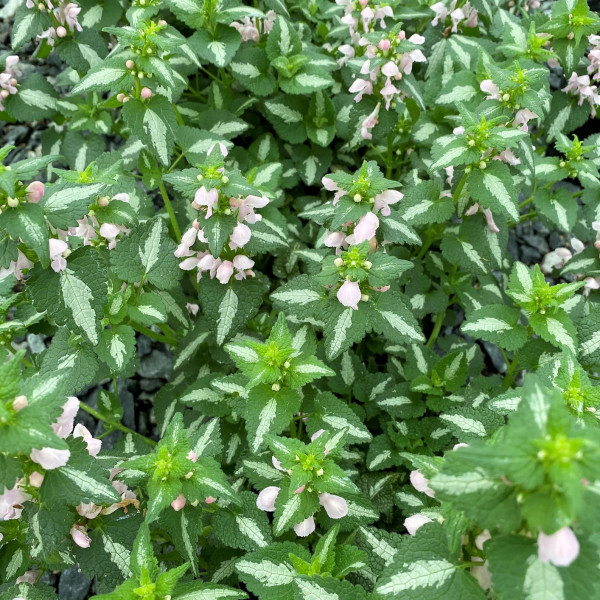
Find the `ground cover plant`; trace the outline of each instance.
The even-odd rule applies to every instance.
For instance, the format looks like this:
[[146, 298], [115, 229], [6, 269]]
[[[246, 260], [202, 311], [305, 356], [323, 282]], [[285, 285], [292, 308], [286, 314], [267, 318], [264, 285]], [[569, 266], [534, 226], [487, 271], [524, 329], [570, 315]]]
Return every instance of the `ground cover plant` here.
[[[594, 120], [600, 101], [600, 19], [585, 0], [462, 0], [442, 1], [300, 0], [132, 0], [25, 0], [2, 9], [12, 27], [10, 46], [0, 53], [0, 106], [4, 144], [0, 160], [0, 600], [97, 599], [108, 600], [381, 600], [600, 599], [600, 434], [597, 409], [600, 399], [600, 143]], [[77, 591], [67, 587], [67, 573], [88, 583]]]

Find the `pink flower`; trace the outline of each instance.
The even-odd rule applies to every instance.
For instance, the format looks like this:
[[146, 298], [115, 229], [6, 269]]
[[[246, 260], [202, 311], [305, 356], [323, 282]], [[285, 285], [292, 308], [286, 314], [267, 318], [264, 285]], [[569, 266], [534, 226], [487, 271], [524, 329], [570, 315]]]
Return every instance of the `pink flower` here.
[[238, 280], [242, 280], [246, 278], [246, 276], [255, 276], [251, 269], [255, 264], [253, 260], [248, 257], [244, 255], [236, 255], [233, 260], [233, 265], [236, 270], [235, 278]]
[[214, 144], [209, 148], [207, 152], [207, 156], [208, 156], [212, 153], [215, 148], [217, 146], [223, 158], [225, 158], [228, 154], [227, 148], [224, 144], [219, 142], [218, 144]]
[[1, 279], [9, 275], [14, 275], [14, 277], [18, 279], [22, 279], [23, 275], [22, 271], [26, 269], [30, 269], [33, 265], [22, 252], [18, 249], [17, 260], [15, 261], [11, 261], [8, 268], [0, 268], [0, 279]]
[[94, 438], [89, 430], [84, 426], [80, 424], [77, 424], [74, 429], [73, 434], [73, 438], [82, 438], [86, 444], [89, 455], [93, 457], [97, 456], [101, 449], [102, 441]]
[[378, 119], [380, 107], [380, 103], [377, 103], [375, 108], [363, 121], [361, 125], [361, 137], [364, 139], [371, 140], [372, 138], [371, 130], [378, 124]]
[[580, 546], [578, 541], [572, 530], [567, 526], [548, 536], [542, 532], [539, 533], [537, 542], [538, 544], [538, 557], [543, 562], [549, 562], [558, 567], [566, 567], [570, 565], [577, 559], [580, 550]]
[[58, 14], [57, 16], [60, 22], [68, 26], [71, 30], [75, 29], [80, 32], [82, 31], [82, 27], [78, 22], [77, 17], [81, 9], [77, 4], [72, 3], [68, 3], [59, 5]]
[[262, 220], [262, 215], [254, 213], [254, 209], [265, 207], [269, 202], [269, 199], [265, 196], [250, 195], [245, 198], [230, 198], [230, 206], [235, 209], [235, 208], [239, 209], [238, 216], [238, 220], [253, 224]]
[[251, 237], [251, 230], [246, 224], [239, 222], [235, 227], [230, 237], [230, 244], [229, 242], [230, 249], [234, 249], [241, 248], [247, 244]]
[[91, 538], [87, 535], [85, 527], [82, 525], [77, 524], [72, 526], [70, 530], [70, 534], [73, 540], [76, 545], [82, 548], [89, 548], [91, 544]]
[[216, 502], [216, 498], [210, 496], [205, 499], [206, 504], [211, 504], [215, 502]]
[[67, 464], [70, 457], [70, 451], [67, 449], [61, 449], [47, 448], [47, 447], [40, 450], [34, 449], [31, 451], [30, 456], [31, 460], [41, 465], [45, 470], [50, 470], [62, 467]]
[[362, 100], [363, 95], [371, 95], [373, 92], [373, 86], [371, 82], [372, 81], [360, 79], [355, 79], [355, 80], [350, 87], [349, 90], [350, 93], [357, 93], [354, 99], [356, 103]]
[[177, 498], [170, 503], [172, 507], [175, 511], [179, 511], [183, 509], [186, 504], [186, 500], [183, 494], [179, 494]]
[[350, 307], [355, 310], [358, 310], [358, 302], [361, 300], [362, 294], [358, 283], [348, 280], [346, 280], [337, 292], [337, 298], [342, 305], [345, 306]]
[[59, 272], [65, 270], [67, 265], [66, 259], [63, 257], [63, 253], [69, 248], [68, 244], [64, 241], [53, 238], [52, 237], [49, 241], [49, 247], [51, 262], [51, 267], [55, 272]]
[[32, 486], [36, 488], [42, 487], [41, 486], [44, 480], [44, 475], [36, 471], [35, 471], [30, 474], [29, 478], [29, 482], [31, 486]]
[[499, 160], [513, 166], [519, 165], [521, 162], [513, 153], [511, 149], [507, 148], [498, 155], [492, 158], [495, 160]]
[[357, 244], [370, 239], [374, 236], [379, 226], [379, 220], [375, 214], [371, 212], [369, 212], [361, 218], [354, 230], [353, 234], [352, 243]]
[[403, 194], [401, 192], [394, 190], [387, 190], [382, 192], [374, 197], [374, 211], [380, 210], [383, 216], [390, 216], [391, 212], [389, 206], [397, 203], [403, 198]]
[[99, 234], [109, 242], [107, 246], [109, 250], [110, 249], [114, 249], [116, 247], [117, 239], [118, 235], [122, 232], [128, 230], [122, 226], [110, 223], [103, 223], [99, 229]]
[[311, 442], [313, 442], [321, 436], [326, 431], [323, 429], [318, 429], [311, 437]]
[[393, 18], [394, 14], [393, 15], [393, 10], [391, 6], [378, 6], [374, 12], [374, 16], [372, 17], [376, 20], [379, 19], [380, 21], [379, 25], [382, 29], [386, 29], [386, 24], [384, 19], [387, 17]]
[[79, 400], [75, 397], [71, 395], [63, 406], [63, 411], [61, 415], [52, 426], [54, 431], [57, 436], [64, 439], [70, 435], [73, 430], [75, 418], [79, 409]]
[[29, 500], [32, 498], [15, 485], [11, 490], [5, 488], [2, 494], [0, 494], [0, 521], [5, 521], [14, 519], [18, 519], [21, 515], [23, 508], [22, 506], [24, 502]]
[[499, 229], [495, 223], [493, 216], [493, 215], [490, 209], [485, 209], [484, 214], [488, 228], [492, 233], [499, 233]]
[[442, 21], [442, 24], [446, 19], [448, 14], [448, 10], [446, 6], [441, 2], [437, 2], [429, 8], [435, 12], [435, 16], [431, 23], [432, 26], [437, 26], [439, 21]]
[[28, 197], [28, 201], [34, 203], [38, 203], [44, 194], [45, 188], [44, 183], [37, 181], [35, 181], [30, 183], [27, 187]]
[[258, 42], [260, 37], [259, 31], [250, 17], [246, 16], [241, 22], [235, 22], [230, 23], [230, 26], [236, 29], [240, 34], [242, 38], [242, 42], [253, 41]]
[[348, 514], [348, 506], [346, 500], [339, 496], [327, 493], [321, 493], [319, 496], [319, 502], [325, 509], [328, 516], [333, 519], [338, 519], [342, 518]]
[[216, 271], [216, 277], [220, 283], [224, 285], [228, 283], [230, 279], [234, 272], [234, 267], [231, 261], [226, 260], [222, 262], [219, 266]]
[[102, 506], [98, 506], [92, 502], [87, 503], [80, 503], [76, 508], [76, 512], [81, 516], [91, 520], [95, 518], [99, 515], [102, 510]]
[[418, 513], [409, 517], [404, 520], [404, 525], [410, 535], [414, 536], [418, 529], [427, 523], [432, 522], [430, 518], [422, 514]]
[[186, 309], [190, 315], [194, 317], [197, 316], [199, 309], [199, 305], [194, 303], [186, 303]]
[[187, 456], [188, 460], [193, 461], [191, 462], [196, 463], [198, 459], [198, 457], [194, 450], [190, 450]]
[[336, 248], [340, 248], [344, 243], [346, 237], [344, 233], [340, 232], [329, 232], [323, 240], [323, 244], [328, 247]]
[[274, 456], [272, 456], [272, 463], [274, 467], [275, 468], [281, 471], [285, 471], [282, 466], [279, 460]]
[[268, 486], [261, 491], [257, 496], [256, 505], [259, 509], [268, 512], [275, 512], [275, 502], [280, 491], [280, 488], [275, 486]]
[[314, 517], [310, 516], [299, 524], [294, 525], [294, 530], [298, 537], [306, 537], [315, 531], [315, 526]]
[[480, 87], [481, 91], [487, 93], [486, 99], [500, 100], [500, 91], [497, 85], [493, 81], [488, 79], [489, 80], [484, 80], [480, 83]]
[[431, 498], [435, 497], [435, 493], [429, 486], [429, 482], [422, 474], [419, 470], [413, 470], [410, 474], [410, 481], [414, 488], [418, 491], [424, 493]]
[[217, 189], [213, 188], [208, 190], [203, 186], [196, 191], [192, 204], [193, 208], [198, 209], [203, 206], [207, 207], [205, 219], [212, 217], [214, 205], [218, 203], [218, 199], [219, 195]]

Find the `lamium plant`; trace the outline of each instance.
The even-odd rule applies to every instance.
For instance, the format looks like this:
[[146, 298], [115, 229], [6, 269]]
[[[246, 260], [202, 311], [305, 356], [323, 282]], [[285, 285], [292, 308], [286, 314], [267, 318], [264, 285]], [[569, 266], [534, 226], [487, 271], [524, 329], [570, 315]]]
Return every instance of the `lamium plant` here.
[[103, 600], [567, 600], [600, 598], [600, 131], [596, 120], [600, 99], [600, 17], [589, 0], [305, 0], [103, 0], [21, 0], [2, 8], [11, 39], [0, 43], [0, 587], [0, 600], [70, 600], [71, 578], [76, 575], [84, 598]]

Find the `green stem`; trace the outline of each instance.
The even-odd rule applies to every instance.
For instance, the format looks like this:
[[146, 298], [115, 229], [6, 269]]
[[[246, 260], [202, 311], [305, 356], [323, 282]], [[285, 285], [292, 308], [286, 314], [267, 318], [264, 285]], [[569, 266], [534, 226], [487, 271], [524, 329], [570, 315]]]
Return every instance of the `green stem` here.
[[466, 182], [468, 175], [469, 174], [465, 172], [461, 178], [453, 194], [452, 199], [453, 203], [456, 203], [459, 199]]
[[427, 237], [425, 242], [421, 248], [421, 249], [417, 255], [417, 259], [422, 259], [432, 244], [435, 238], [429, 234], [427, 234]]
[[295, 438], [297, 437], [296, 430], [295, 422], [293, 418], [290, 422], [289, 429], [290, 427], [290, 437]]
[[427, 347], [431, 348], [434, 344], [441, 330], [441, 329], [445, 315], [445, 310], [444, 312], [438, 313], [435, 320], [434, 327], [428, 340], [426, 344]]
[[171, 346], [178, 346], [178, 340], [169, 336], [159, 334], [148, 328], [144, 326], [130, 321], [129, 325], [130, 324], [133, 329], [154, 340], [160, 342], [167, 344]]
[[129, 433], [141, 437], [151, 445], [156, 447], [157, 443], [156, 442], [146, 437], [118, 422], [112, 421], [103, 416], [102, 414], [85, 404], [86, 403], [81, 402], [79, 407], [92, 416], [101, 421], [110, 427], [110, 428], [119, 430], [125, 433]]
[[503, 385], [506, 390], [512, 385], [517, 374], [517, 353], [515, 352], [513, 359], [508, 366], [508, 369], [503, 381]]
[[182, 236], [180, 228], [178, 223], [170, 200], [163, 182], [161, 181], [159, 185], [159, 189], [163, 199], [166, 208], [169, 215], [174, 232], [178, 241], [180, 240]]

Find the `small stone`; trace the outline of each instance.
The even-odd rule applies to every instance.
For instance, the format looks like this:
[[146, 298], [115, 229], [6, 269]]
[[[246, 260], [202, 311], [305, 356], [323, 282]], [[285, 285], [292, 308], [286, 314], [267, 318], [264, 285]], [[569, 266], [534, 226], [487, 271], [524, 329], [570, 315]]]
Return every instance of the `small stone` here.
[[152, 341], [147, 337], [143, 335], [139, 335], [137, 338], [137, 348], [138, 356], [141, 357], [148, 355], [152, 349]]
[[40, 334], [27, 334], [27, 341], [30, 351], [34, 354], [38, 354], [44, 351], [46, 348], [44, 341], [44, 336]]
[[60, 577], [58, 588], [58, 595], [60, 600], [84, 600], [87, 596], [92, 582], [82, 573], [75, 567], [63, 571]]
[[171, 373], [172, 365], [172, 359], [167, 353], [156, 349], [154, 349], [149, 355], [142, 358], [140, 362], [140, 366], [137, 373], [143, 378], [160, 378], [167, 379]]

